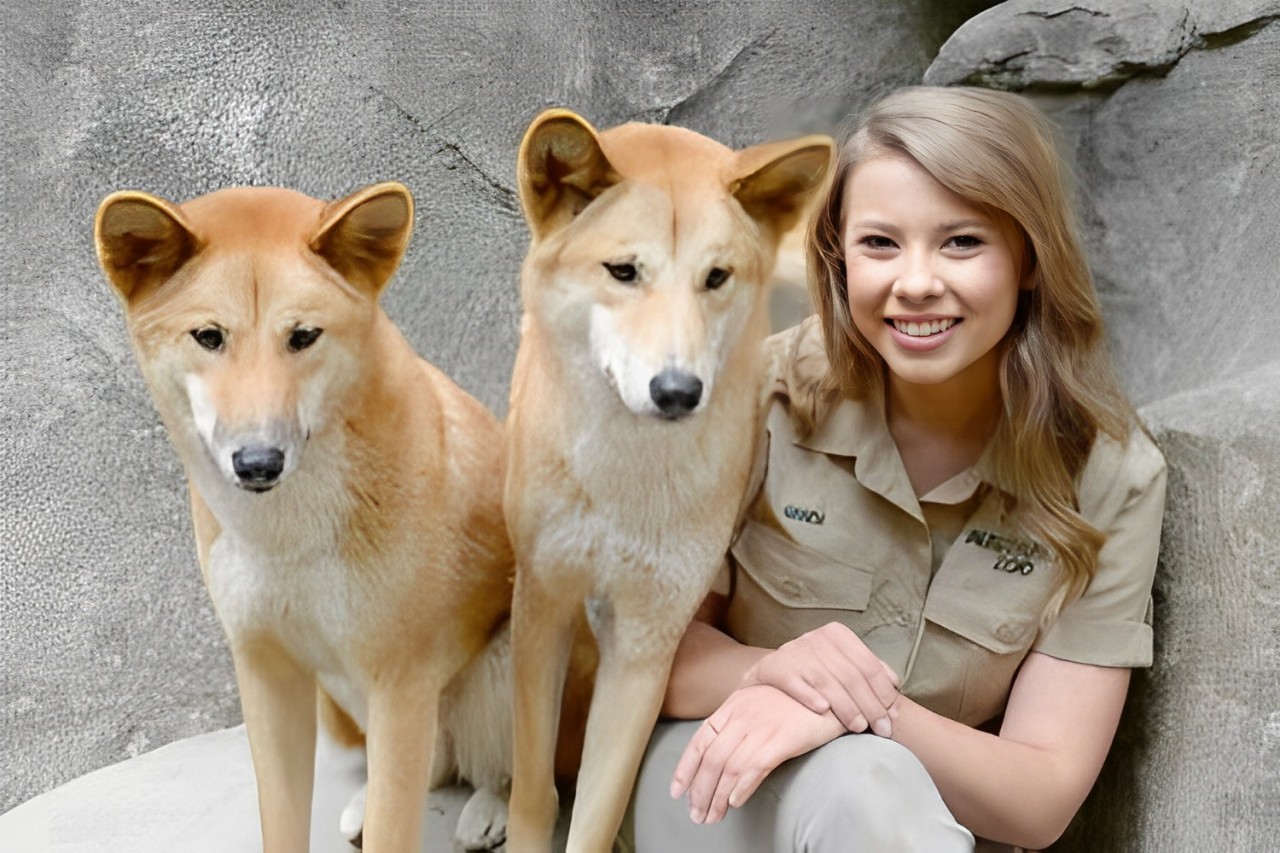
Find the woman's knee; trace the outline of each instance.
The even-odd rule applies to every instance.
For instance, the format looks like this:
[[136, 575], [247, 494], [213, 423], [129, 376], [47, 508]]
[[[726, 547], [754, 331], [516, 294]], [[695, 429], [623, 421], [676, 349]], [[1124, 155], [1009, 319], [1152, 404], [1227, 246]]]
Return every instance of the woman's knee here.
[[946, 807], [927, 772], [916, 756], [900, 744], [872, 735], [848, 735], [830, 743], [780, 771], [778, 782], [787, 786], [779, 801], [778, 830], [783, 837], [777, 841], [797, 851], [877, 851], [900, 850], [973, 851], [973, 835], [959, 825]]

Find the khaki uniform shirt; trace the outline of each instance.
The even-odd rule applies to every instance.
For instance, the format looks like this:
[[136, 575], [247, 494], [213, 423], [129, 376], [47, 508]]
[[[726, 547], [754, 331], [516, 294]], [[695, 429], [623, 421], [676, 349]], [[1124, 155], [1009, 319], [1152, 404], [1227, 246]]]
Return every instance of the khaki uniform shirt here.
[[[1077, 482], [1081, 516], [1106, 535], [1094, 579], [1080, 598], [1067, 604], [1052, 623], [1041, 629], [1041, 615], [1063, 576], [1043, 547], [1037, 548], [1003, 518], [1004, 499], [987, 453], [972, 467], [917, 499], [886, 424], [881, 400], [842, 400], [805, 439], [799, 437], [791, 420], [789, 388], [816, 380], [827, 368], [816, 323], [809, 322], [772, 338], [775, 368], [761, 451], [762, 482], [730, 553], [727, 630], [742, 643], [772, 648], [834, 620], [844, 623], [901, 676], [904, 694], [937, 713], [975, 727], [1003, 713], [1015, 672], [1030, 650], [1085, 664], [1124, 667], [1150, 666], [1152, 658], [1150, 596], [1157, 555], [1165, 491], [1165, 466], [1161, 454], [1140, 430], [1124, 444], [1100, 436]], [[795, 359], [789, 358], [796, 335], [802, 335]]]

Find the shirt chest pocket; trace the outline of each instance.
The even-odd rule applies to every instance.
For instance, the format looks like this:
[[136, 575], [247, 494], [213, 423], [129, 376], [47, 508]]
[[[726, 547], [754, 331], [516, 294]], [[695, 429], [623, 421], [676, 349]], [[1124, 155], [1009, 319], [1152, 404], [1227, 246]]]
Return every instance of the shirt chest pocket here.
[[835, 558], [828, 554], [792, 541], [782, 534], [758, 522], [748, 521], [731, 551], [742, 571], [778, 602], [788, 607], [857, 610], [866, 610], [872, 587], [874, 571]]
[[978, 530], [971, 530], [954, 544], [944, 558], [930, 586], [924, 609], [926, 619], [992, 652], [1003, 655], [1026, 651], [1034, 643], [1039, 627], [1041, 615], [1060, 583], [1061, 571], [1041, 549], [1029, 554], [1023, 549], [1002, 549], [999, 543], [1015, 541]]

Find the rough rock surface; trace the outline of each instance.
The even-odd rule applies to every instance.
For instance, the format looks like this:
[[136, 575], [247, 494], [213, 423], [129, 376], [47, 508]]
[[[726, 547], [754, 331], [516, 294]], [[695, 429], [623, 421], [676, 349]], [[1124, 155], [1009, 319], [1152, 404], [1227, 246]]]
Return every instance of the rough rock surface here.
[[1010, 0], [968, 21], [961, 32], [946, 43], [924, 78], [931, 85], [967, 84], [1017, 90], [1109, 89], [1137, 76], [1163, 76], [1190, 51], [1210, 49], [1244, 39], [1280, 15], [1280, 4], [1274, 0], [1225, 0], [1217, 3], [1139, 0]]
[[5, 159], [0, 176], [0, 279], [2, 283], [0, 404], [0, 811], [73, 776], [178, 738], [235, 723], [239, 714], [229, 656], [199, 580], [181, 471], [133, 363], [119, 309], [95, 263], [90, 225], [99, 200], [117, 188], [145, 189], [179, 201], [233, 184], [276, 184], [331, 198], [390, 177], [407, 182], [418, 202], [415, 237], [385, 304], [417, 349], [500, 413], [517, 340], [517, 274], [527, 239], [514, 192], [514, 153], [526, 124], [545, 106], [569, 105], [602, 127], [632, 118], [681, 124], [740, 147], [774, 135], [829, 127], [871, 96], [916, 81], [950, 31], [987, 3], [976, 0], [829, 0], [690, 3], [532, 0], [519, 4], [395, 3], [366, 0], [289, 3], [44, 0], [0, 9]]
[[1280, 507], [1280, 338], [1272, 330], [1280, 309], [1280, 249], [1275, 238], [1280, 200], [1280, 2], [1083, 2], [1011, 0], [973, 18], [951, 37], [924, 78], [930, 83], [991, 85], [1031, 94], [1058, 122], [1076, 178], [1085, 233], [1119, 368], [1169, 461], [1170, 479], [1160, 566], [1156, 581], [1156, 662], [1153, 671], [1136, 675], [1117, 743], [1094, 793], [1057, 851], [1270, 851], [1280, 830]]

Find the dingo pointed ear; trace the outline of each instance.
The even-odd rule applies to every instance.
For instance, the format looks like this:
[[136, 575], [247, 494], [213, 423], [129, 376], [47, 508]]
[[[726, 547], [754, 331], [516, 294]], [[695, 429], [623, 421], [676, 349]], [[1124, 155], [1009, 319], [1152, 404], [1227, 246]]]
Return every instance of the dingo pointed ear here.
[[399, 265], [412, 233], [414, 208], [411, 194], [405, 186], [396, 182], [384, 182], [361, 189], [344, 198], [332, 202], [321, 212], [320, 225], [308, 245], [348, 281], [375, 296], [380, 293]]
[[736, 177], [729, 182], [730, 191], [751, 217], [780, 235], [793, 227], [804, 209], [807, 198], [821, 183], [829, 169], [835, 148], [834, 140], [826, 136], [814, 135], [788, 141], [760, 145], [738, 152], [736, 163]]
[[535, 238], [541, 238], [569, 221], [596, 197], [622, 179], [604, 155], [596, 130], [581, 117], [567, 110], [553, 109], [544, 112], [530, 125], [520, 147], [517, 166], [517, 183], [526, 218]]
[[200, 242], [177, 206], [162, 198], [138, 191], [120, 191], [110, 195], [100, 204], [95, 221], [95, 240], [98, 259], [112, 286], [127, 304], [169, 278], [200, 249]]

